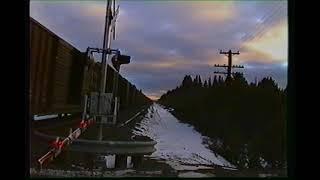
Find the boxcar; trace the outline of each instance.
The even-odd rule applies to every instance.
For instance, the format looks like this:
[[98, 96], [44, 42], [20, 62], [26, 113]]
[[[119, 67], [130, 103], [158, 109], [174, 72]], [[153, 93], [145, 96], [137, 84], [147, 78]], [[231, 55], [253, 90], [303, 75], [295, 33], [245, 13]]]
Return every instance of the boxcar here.
[[44, 114], [81, 112], [80, 98], [83, 86], [84, 67], [86, 61], [85, 54], [81, 52], [49, 30], [38, 22], [32, 18], [30, 18], [30, 81], [29, 88], [30, 110], [31, 114]]
[[[87, 57], [85, 53], [81, 52], [32, 18], [30, 16], [30, 82], [29, 86], [30, 114], [35, 115], [57, 114], [64, 113], [77, 113], [82, 111], [83, 107], [82, 99], [84, 94], [88, 94], [91, 92], [95, 92], [99, 91], [100, 78], [101, 74], [101, 63], [97, 62]], [[148, 99], [129, 82], [119, 74], [119, 83], [117, 95], [120, 99], [121, 107], [127, 107], [136, 104], [137, 100], [143, 101]], [[114, 68], [108, 65], [107, 70], [107, 75], [106, 92], [113, 92], [115, 87], [114, 85], [115, 79], [117, 73]]]

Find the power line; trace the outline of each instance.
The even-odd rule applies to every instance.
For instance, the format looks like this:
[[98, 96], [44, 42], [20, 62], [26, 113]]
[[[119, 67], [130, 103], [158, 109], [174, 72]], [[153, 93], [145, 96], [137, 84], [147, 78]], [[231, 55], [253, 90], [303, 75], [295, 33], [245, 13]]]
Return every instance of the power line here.
[[241, 44], [243, 45], [249, 38], [253, 36], [253, 34], [256, 34], [258, 29], [261, 29], [258, 27], [260, 27], [264, 24], [265, 24], [265, 21], [277, 11], [277, 7], [279, 7], [278, 3], [277, 6], [274, 6], [268, 9], [261, 19], [261, 20], [263, 23], [257, 23], [253, 28], [251, 32], [251, 33], [244, 34], [246, 35], [242, 37], [240, 42], [236, 44], [230, 49], [237, 48], [238, 46], [237, 44]]
[[[255, 39], [256, 38], [260, 38], [267, 29], [266, 28], [264, 32], [263, 29], [261, 32], [257, 33], [257, 35], [253, 38]], [[276, 16], [274, 17], [281, 16], [281, 13], [284, 11], [281, 11], [281, 8], [277, 13], [276, 12], [274, 16]], [[271, 26], [278, 22], [279, 21], [270, 21], [270, 26]]]
[[252, 40], [253, 36], [254, 37], [261, 31], [268, 26], [266, 25], [269, 24], [273, 17], [280, 12], [282, 6], [281, 5], [277, 5], [279, 6], [273, 10], [275, 11], [273, 11], [269, 14], [267, 15], [269, 16], [264, 16], [264, 18], [263, 23], [257, 24], [255, 28], [258, 30], [254, 32], [253, 32], [250, 34], [245, 37], [247, 38], [242, 39], [244, 43], [245, 42], [249, 40]]
[[284, 11], [280, 11], [284, 8], [281, 6], [278, 8], [277, 8], [276, 12], [270, 16], [266, 20], [260, 27], [258, 31], [253, 35], [252, 35], [244, 41], [243, 41], [241, 46], [240, 46], [239, 50], [243, 50], [242, 49], [246, 42], [251, 41], [255, 39], [259, 38], [267, 31], [269, 27], [273, 25], [273, 24], [277, 22], [273, 21], [272, 22], [272, 18], [279, 16], [280, 16], [280, 13]]
[[272, 21], [272, 18], [277, 17], [275, 16], [280, 15], [282, 8], [281, 6], [280, 6], [275, 13], [274, 13], [270, 16], [265, 21], [262, 25], [260, 29], [260, 31], [258, 31], [255, 35], [250, 38], [249, 39], [251, 40], [264, 30], [269, 26], [273, 24], [275, 21]]
[[254, 31], [250, 34], [245, 37], [247, 38], [241, 39], [245, 41], [249, 39], [250, 38], [254, 37], [254, 34], [257, 34], [257, 32], [262, 31], [260, 30], [268, 26], [269, 22], [278, 14], [282, 7], [281, 4], [276, 7], [275, 7], [273, 11], [265, 16], [264, 17], [262, 20], [262, 23], [257, 24], [255, 28], [256, 29], [258, 30], [254, 32]]
[[[261, 20], [263, 23], [259, 23], [255, 25], [254, 29], [260, 28], [258, 27], [260, 26], [266, 21], [266, 19], [276, 12], [277, 8], [274, 7], [269, 10], [273, 10], [272, 9], [274, 10], [269, 13], [266, 13], [261, 19]], [[249, 37], [254, 33], [252, 32], [251, 34], [247, 34], [242, 38], [240, 39], [243, 41], [247, 40], [245, 38], [249, 39], [247, 38]]]

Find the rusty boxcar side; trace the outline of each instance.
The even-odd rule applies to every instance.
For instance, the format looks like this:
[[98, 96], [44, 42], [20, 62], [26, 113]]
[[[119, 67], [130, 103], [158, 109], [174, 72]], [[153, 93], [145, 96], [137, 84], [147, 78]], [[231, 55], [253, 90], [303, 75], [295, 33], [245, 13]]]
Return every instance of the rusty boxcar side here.
[[84, 72], [84, 65], [86, 60], [84, 54], [62, 39], [32, 18], [30, 18], [30, 89], [30, 114], [41, 114], [64, 113], [80, 112], [81, 110], [80, 104], [83, 79], [82, 77]]
[[[82, 104], [81, 100], [84, 94], [88, 94], [91, 92], [95, 92], [99, 91], [100, 78], [101, 74], [101, 63], [97, 62], [87, 57], [86, 54], [81, 52], [48, 29], [32, 18], [30, 16], [30, 84], [29, 88], [30, 110], [30, 115], [41, 115], [67, 113], [77, 113], [82, 111]], [[145, 102], [149, 99], [143, 94], [133, 85], [119, 74], [119, 86], [117, 95], [120, 99], [121, 106], [122, 108], [135, 105], [140, 102]], [[115, 87], [113, 85], [117, 72], [108, 64], [107, 71], [107, 75], [106, 92], [113, 92]]]

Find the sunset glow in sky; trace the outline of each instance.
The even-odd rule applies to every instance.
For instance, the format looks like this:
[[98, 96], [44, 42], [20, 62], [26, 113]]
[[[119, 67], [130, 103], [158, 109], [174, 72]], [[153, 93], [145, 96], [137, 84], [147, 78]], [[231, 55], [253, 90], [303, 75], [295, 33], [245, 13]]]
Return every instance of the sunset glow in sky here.
[[[287, 13], [287, 1], [192, 1], [140, 1], [122, 0], [117, 2], [121, 6], [116, 28], [117, 38], [111, 44], [113, 48], [119, 48], [122, 52], [132, 56], [131, 63], [122, 67], [121, 72], [124, 77], [134, 84], [152, 99], [156, 99], [168, 90], [172, 89], [179, 85], [185, 75], [189, 74], [193, 75], [200, 74], [203, 80], [210, 76], [214, 76], [214, 71], [223, 69], [216, 69], [212, 66], [219, 63], [227, 64], [227, 57], [219, 54], [219, 50], [228, 51], [240, 51], [240, 55], [234, 57], [234, 64], [244, 65], [245, 69], [239, 71], [243, 72], [248, 81], [252, 82], [255, 78], [259, 80], [266, 76], [274, 78], [280, 87], [285, 88], [287, 81], [287, 66], [288, 36]], [[30, 7], [30, 16], [70, 43], [81, 51], [85, 51], [87, 47], [102, 47], [106, 1], [49, 1], [31, 0]]]

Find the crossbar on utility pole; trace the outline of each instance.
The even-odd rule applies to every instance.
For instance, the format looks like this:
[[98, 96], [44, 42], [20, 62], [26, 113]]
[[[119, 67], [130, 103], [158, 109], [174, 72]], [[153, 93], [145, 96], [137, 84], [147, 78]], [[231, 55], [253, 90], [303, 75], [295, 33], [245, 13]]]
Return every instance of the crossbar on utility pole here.
[[216, 65], [216, 64], [213, 66], [218, 67], [223, 67], [227, 68], [227, 72], [217, 72], [217, 71], [214, 73], [219, 74], [227, 74], [227, 79], [231, 78], [231, 74], [235, 74], [231, 72], [232, 70], [232, 68], [244, 68], [243, 66], [237, 65], [232, 65], [232, 56], [234, 55], [238, 55], [240, 54], [238, 50], [238, 52], [232, 52], [231, 50], [227, 51], [228, 52], [222, 51], [220, 49], [220, 54], [224, 54], [228, 56], [228, 65]]

